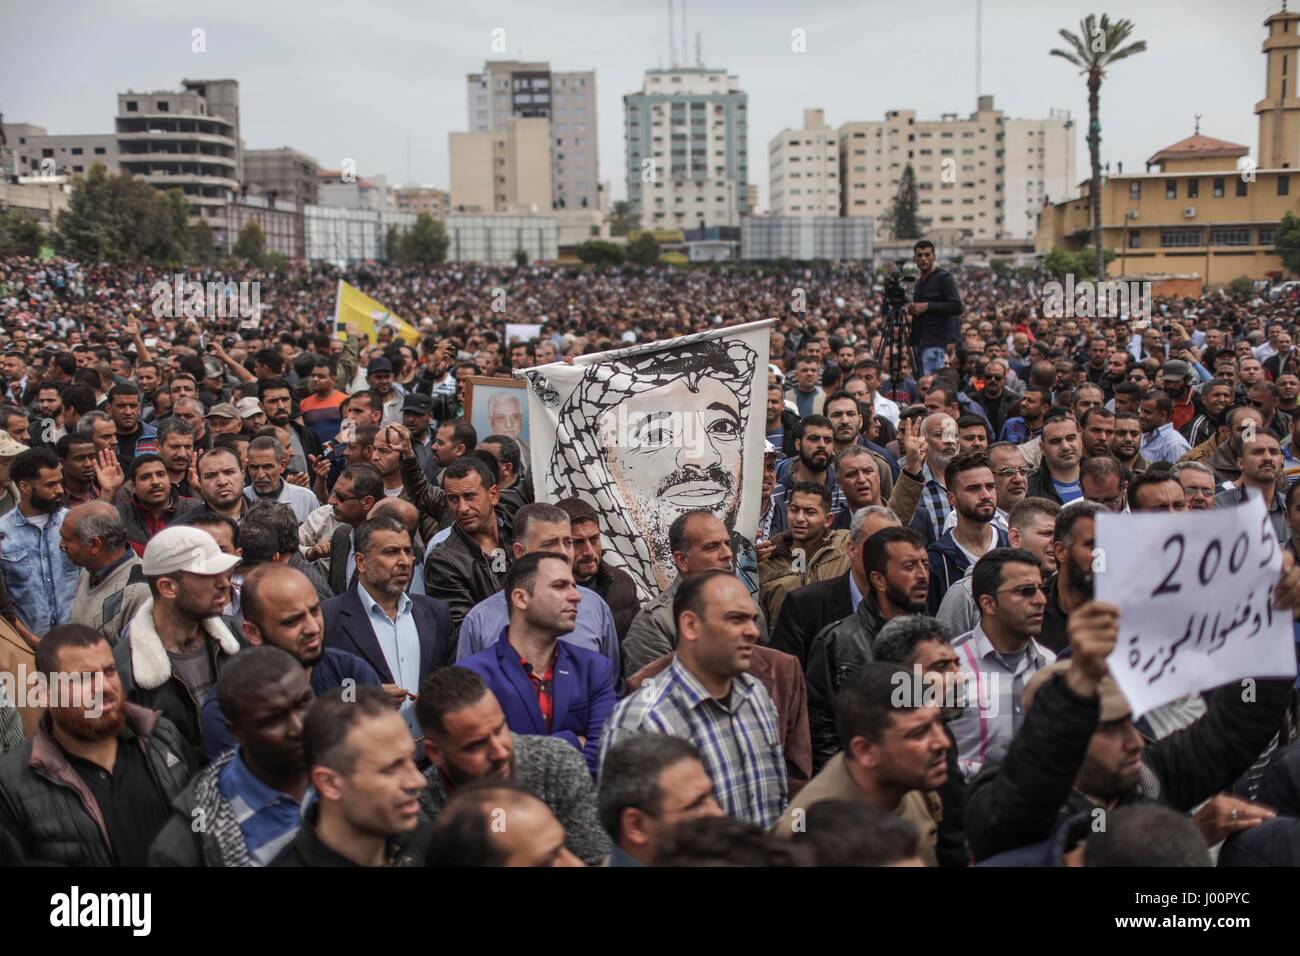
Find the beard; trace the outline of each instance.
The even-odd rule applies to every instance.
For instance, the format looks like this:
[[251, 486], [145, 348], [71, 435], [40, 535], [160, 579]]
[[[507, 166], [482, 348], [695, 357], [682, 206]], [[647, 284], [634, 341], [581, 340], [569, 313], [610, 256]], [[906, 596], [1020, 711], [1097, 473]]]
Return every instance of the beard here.
[[826, 469], [830, 459], [829, 454], [823, 451], [816, 452], [811, 457], [801, 450], [799, 452], [799, 458], [804, 467], [813, 472], [820, 472]]
[[45, 498], [33, 493], [31, 499], [31, 505], [39, 511], [49, 514], [54, 514], [62, 508], [65, 502], [65, 498], [62, 494], [49, 498]]
[[1090, 567], [1078, 567], [1071, 558], [1067, 557], [1066, 574], [1069, 587], [1089, 599], [1093, 598], [1094, 586], [1094, 577]]
[[125, 724], [126, 715], [120, 699], [111, 715], [101, 715], [97, 717], [87, 717], [81, 708], [74, 707], [60, 708], [50, 708], [51, 720], [68, 735], [85, 742], [98, 742], [116, 736]]
[[890, 603], [911, 613], [919, 613], [926, 610], [926, 601], [923, 597], [919, 602], [914, 601], [910, 592], [904, 592], [891, 582], [886, 582], [885, 595]]
[[979, 523], [986, 524], [990, 522], [996, 513], [996, 505], [990, 506], [986, 509], [980, 506], [969, 508], [959, 504], [956, 508], [960, 516]]

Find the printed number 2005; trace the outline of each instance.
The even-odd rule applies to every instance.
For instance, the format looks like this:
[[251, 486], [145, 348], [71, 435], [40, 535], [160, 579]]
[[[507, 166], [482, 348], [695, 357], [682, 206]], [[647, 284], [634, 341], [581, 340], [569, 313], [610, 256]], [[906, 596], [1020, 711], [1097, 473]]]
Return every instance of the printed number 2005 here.
[[[1186, 541], [1183, 533], [1175, 533], [1167, 538], [1162, 547], [1162, 552], [1167, 552], [1176, 546], [1176, 555], [1173, 566], [1152, 593], [1151, 597], [1181, 591], [1182, 585], [1175, 580], [1186, 552]], [[1217, 537], [1208, 543], [1201, 557], [1197, 570], [1197, 577], [1202, 587], [1209, 586], [1223, 561], [1223, 544]], [[1231, 574], [1236, 574], [1244, 565], [1250, 546], [1249, 533], [1243, 530], [1233, 543], [1228, 555], [1228, 569]], [[1267, 553], [1257, 566], [1264, 569], [1272, 559], [1276, 548], [1276, 540], [1269, 517], [1266, 513], [1262, 522], [1260, 544], [1267, 547]]]

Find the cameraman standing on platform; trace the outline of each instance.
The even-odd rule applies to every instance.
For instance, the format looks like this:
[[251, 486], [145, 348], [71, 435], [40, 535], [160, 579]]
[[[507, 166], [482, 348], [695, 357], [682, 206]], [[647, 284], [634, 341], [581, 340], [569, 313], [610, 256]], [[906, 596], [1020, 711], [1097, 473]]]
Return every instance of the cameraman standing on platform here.
[[960, 340], [958, 319], [964, 310], [955, 282], [949, 273], [935, 267], [935, 246], [930, 240], [922, 239], [914, 245], [914, 260], [919, 272], [914, 289], [914, 300], [909, 310], [913, 317], [911, 343], [918, 353], [922, 374], [930, 374], [945, 366], [947, 344]]

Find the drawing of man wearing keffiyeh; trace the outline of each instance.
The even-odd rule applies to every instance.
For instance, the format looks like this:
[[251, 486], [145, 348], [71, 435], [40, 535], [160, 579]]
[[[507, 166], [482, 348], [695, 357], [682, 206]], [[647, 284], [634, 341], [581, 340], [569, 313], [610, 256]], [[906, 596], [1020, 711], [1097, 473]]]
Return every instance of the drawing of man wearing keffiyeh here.
[[610, 563], [626, 568], [645, 600], [671, 585], [676, 575], [667, 533], [675, 518], [701, 508], [715, 513], [734, 533], [743, 485], [744, 437], [749, 416], [758, 354], [739, 338], [714, 338], [638, 355], [628, 355], [585, 367], [582, 380], [560, 409], [549, 477], [558, 497], [577, 496], [597, 508], [609, 547], [605, 554]]

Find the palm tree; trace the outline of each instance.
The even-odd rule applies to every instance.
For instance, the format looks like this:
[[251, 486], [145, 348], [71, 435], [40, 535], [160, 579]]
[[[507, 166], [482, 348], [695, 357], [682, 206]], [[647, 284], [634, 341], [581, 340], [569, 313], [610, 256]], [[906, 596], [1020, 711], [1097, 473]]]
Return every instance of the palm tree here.
[[1102, 244], [1099, 94], [1106, 69], [1115, 62], [1146, 50], [1146, 41], [1139, 41], [1123, 46], [1135, 27], [1129, 19], [1113, 21], [1105, 13], [1099, 19], [1090, 13], [1080, 24], [1080, 34], [1074, 34], [1063, 28], [1058, 33], [1071, 46], [1070, 50], [1052, 49], [1049, 55], [1061, 57], [1077, 67], [1087, 78], [1090, 122], [1088, 136], [1091, 170], [1090, 201], [1097, 273], [1099, 280], [1106, 276]]
[[615, 201], [612, 206], [609, 216], [611, 236], [624, 236], [639, 226], [639, 219], [631, 203], [627, 201]]

